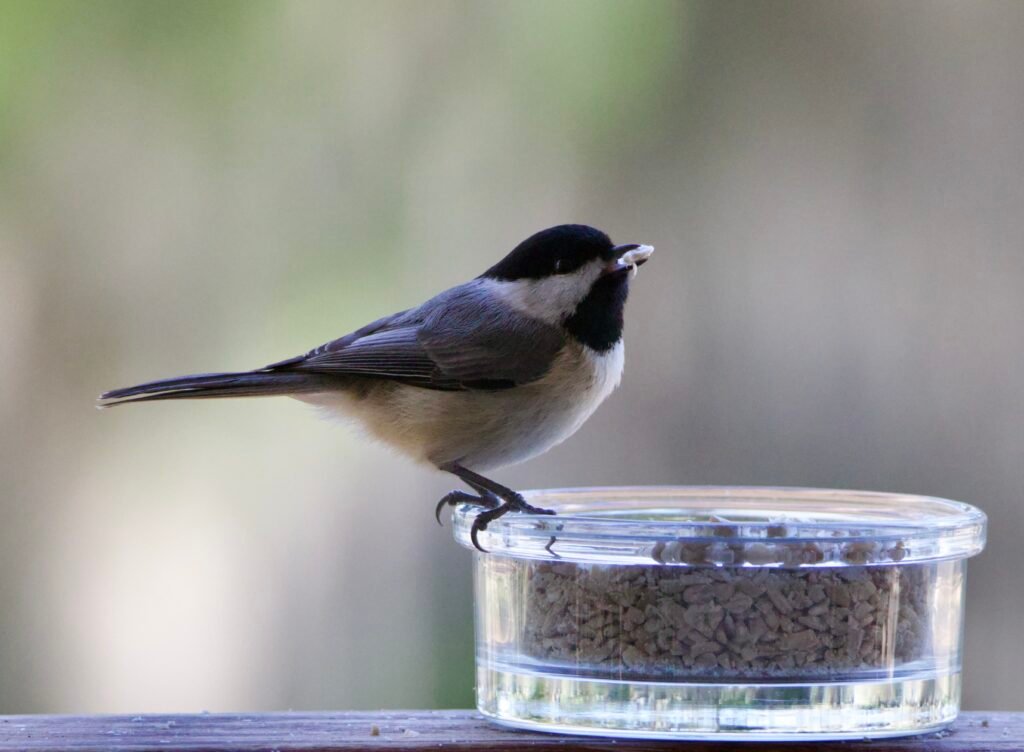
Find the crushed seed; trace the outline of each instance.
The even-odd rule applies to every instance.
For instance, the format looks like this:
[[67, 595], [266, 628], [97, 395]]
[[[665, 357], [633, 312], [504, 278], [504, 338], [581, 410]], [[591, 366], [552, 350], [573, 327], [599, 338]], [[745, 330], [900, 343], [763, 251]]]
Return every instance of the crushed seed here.
[[[922, 658], [929, 646], [928, 595], [932, 586], [928, 567], [915, 565], [864, 565], [871, 562], [869, 547], [849, 545], [843, 553], [850, 565], [840, 568], [679, 567], [656, 564], [617, 566], [540, 561], [528, 564], [523, 648], [529, 656], [545, 662], [560, 662], [581, 668], [643, 676], [778, 677], [782, 675], [838, 675], [855, 670], [890, 668]], [[701, 555], [675, 543], [666, 543], [660, 552], [678, 562]], [[791, 559], [804, 564], [817, 561], [813, 547], [801, 542]], [[750, 550], [742, 557], [750, 562]]]

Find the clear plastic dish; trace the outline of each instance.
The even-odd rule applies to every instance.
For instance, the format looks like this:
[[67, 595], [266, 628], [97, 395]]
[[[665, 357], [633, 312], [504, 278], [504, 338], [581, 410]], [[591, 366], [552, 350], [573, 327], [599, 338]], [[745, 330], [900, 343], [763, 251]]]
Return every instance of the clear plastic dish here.
[[[475, 553], [477, 700], [480, 711], [500, 723], [539, 730], [627, 737], [793, 740], [877, 737], [934, 731], [953, 721], [959, 709], [966, 558], [983, 550], [986, 515], [970, 505], [931, 497], [812, 489], [697, 487], [638, 487], [527, 492], [529, 503], [556, 511], [556, 516], [505, 515], [478, 536], [488, 554]], [[464, 504], [454, 514], [455, 539], [471, 549], [469, 531], [478, 508]]]

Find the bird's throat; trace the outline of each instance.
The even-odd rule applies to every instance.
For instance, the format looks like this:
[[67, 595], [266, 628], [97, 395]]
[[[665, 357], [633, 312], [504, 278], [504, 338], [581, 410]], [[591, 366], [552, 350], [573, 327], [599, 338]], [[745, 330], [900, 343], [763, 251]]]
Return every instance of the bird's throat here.
[[628, 295], [629, 277], [628, 273], [617, 273], [601, 276], [593, 285], [590, 291], [576, 307], [574, 311], [565, 322], [565, 328], [573, 338], [597, 352], [602, 353], [611, 350], [622, 338], [624, 318], [624, 306]]

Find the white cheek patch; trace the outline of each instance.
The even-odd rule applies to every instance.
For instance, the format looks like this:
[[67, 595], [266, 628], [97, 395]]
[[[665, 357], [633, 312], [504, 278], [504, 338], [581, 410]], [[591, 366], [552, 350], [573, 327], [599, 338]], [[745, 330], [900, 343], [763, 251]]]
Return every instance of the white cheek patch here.
[[553, 276], [541, 279], [532, 279], [508, 281], [487, 280], [488, 286], [496, 297], [514, 309], [544, 322], [554, 324], [559, 323], [568, 315], [572, 313], [578, 303], [587, 295], [593, 283], [601, 275], [602, 267], [601, 261], [593, 261], [573, 273]]

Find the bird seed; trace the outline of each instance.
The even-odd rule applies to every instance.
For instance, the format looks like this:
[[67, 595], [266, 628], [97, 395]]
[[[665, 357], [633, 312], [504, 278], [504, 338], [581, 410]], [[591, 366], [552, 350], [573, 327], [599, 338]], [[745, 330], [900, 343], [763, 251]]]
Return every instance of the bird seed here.
[[[867, 669], [887, 669], [917, 660], [928, 652], [930, 570], [920, 565], [867, 565], [871, 556], [861, 551], [850, 551], [851, 566], [794, 568], [665, 566], [661, 564], [618, 566], [545, 562], [529, 563], [526, 586], [526, 614], [523, 648], [528, 656], [549, 664], [555, 661], [581, 670], [627, 674], [634, 678], [671, 676], [732, 677], [838, 676]], [[801, 544], [796, 559], [815, 559], [807, 544]]]

